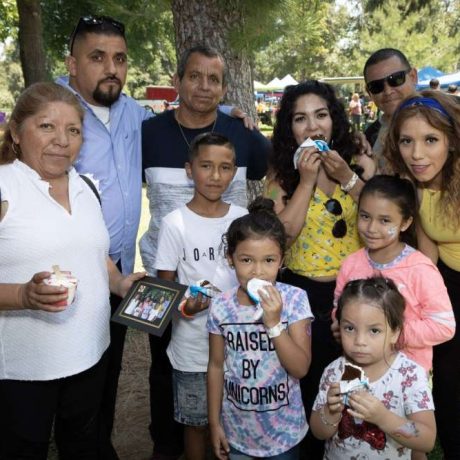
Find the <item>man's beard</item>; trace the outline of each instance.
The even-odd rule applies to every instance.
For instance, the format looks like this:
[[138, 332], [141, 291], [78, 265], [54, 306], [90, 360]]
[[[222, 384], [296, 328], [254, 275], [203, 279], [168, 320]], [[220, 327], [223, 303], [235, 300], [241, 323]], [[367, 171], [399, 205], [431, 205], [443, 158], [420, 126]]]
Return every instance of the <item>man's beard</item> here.
[[[120, 95], [122, 87], [121, 82], [117, 79], [107, 79], [99, 82], [96, 88], [93, 93], [93, 100], [104, 106], [109, 107], [115, 102], [117, 101]], [[118, 87], [113, 86], [109, 86], [109, 88], [106, 92], [102, 91], [100, 85], [106, 81], [117, 81], [119, 85]]]

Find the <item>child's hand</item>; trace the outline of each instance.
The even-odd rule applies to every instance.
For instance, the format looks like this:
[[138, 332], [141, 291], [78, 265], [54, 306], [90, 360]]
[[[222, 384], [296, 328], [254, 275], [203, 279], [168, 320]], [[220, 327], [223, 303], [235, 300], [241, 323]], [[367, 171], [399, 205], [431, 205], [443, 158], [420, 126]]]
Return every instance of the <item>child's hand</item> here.
[[228, 455], [230, 451], [230, 448], [228, 443], [223, 429], [220, 424], [215, 426], [210, 425], [211, 443], [216, 457], [221, 460], [225, 460], [228, 459]]
[[339, 344], [341, 344], [340, 327], [337, 319], [334, 319], [331, 325], [331, 331], [334, 338]]
[[192, 316], [208, 308], [210, 304], [210, 297], [205, 296], [201, 293], [198, 293], [197, 297], [189, 296], [184, 307], [185, 314]]
[[358, 391], [349, 395], [349, 399], [350, 409], [347, 410], [352, 416], [366, 421], [378, 425], [380, 424], [388, 411], [381, 401], [367, 391]]
[[344, 407], [340, 393], [340, 384], [337, 382], [331, 384], [327, 393], [327, 405], [330, 415], [336, 415], [342, 413]]
[[267, 286], [257, 292], [261, 299], [260, 304], [263, 310], [263, 321], [264, 325], [268, 328], [274, 327], [276, 325], [280, 322], [281, 316], [282, 305], [283, 305], [281, 296], [278, 290], [273, 286]]

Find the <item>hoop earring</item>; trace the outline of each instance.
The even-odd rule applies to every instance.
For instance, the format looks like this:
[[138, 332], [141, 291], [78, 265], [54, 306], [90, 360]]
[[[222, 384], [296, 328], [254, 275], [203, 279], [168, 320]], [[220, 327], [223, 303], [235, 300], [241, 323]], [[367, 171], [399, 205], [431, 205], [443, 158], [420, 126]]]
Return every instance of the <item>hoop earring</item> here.
[[14, 142], [12, 142], [12, 147], [11, 147], [13, 152], [18, 159], [19, 157], [19, 152], [16, 150], [18, 149], [20, 150], [19, 144], [17, 144]]

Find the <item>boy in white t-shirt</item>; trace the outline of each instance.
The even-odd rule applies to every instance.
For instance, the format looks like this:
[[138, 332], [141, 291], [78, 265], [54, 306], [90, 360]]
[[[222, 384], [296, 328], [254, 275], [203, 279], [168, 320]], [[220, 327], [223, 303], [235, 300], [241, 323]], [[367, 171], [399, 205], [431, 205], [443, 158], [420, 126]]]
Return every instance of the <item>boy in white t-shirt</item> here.
[[[247, 213], [247, 209], [223, 202], [222, 196], [234, 178], [237, 169], [234, 147], [226, 137], [216, 133], [205, 133], [196, 137], [190, 148], [189, 161], [185, 165], [186, 174], [194, 183], [194, 195], [191, 201], [163, 218], [160, 229], [155, 266], [160, 278], [171, 280], [177, 279], [181, 283], [187, 285], [196, 285], [198, 281], [205, 279], [223, 292], [238, 284], [235, 275], [227, 263], [221, 247], [222, 237], [233, 220]], [[210, 301], [209, 297], [198, 294], [197, 298], [190, 296], [186, 303], [182, 304], [181, 313], [173, 317], [172, 335], [167, 351], [173, 369], [174, 419], [184, 425], [184, 438], [185, 458], [206, 459], [207, 419], [206, 375], [208, 360], [208, 335], [206, 327], [207, 311]]]

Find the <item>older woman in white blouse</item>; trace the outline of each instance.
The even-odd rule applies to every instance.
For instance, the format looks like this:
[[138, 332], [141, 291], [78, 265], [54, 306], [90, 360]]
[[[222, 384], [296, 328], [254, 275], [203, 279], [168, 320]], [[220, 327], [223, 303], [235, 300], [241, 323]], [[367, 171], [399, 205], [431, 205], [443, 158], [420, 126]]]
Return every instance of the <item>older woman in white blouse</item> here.
[[[109, 330], [110, 313], [109, 290], [121, 296], [125, 295], [134, 280], [144, 275], [138, 274], [123, 277], [108, 256], [109, 238], [96, 195], [72, 167], [81, 145], [83, 112], [76, 97], [62, 87], [53, 83], [38, 83], [25, 90], [18, 100], [5, 133], [0, 152], [0, 383], [0, 458], [46, 458], [53, 421], [60, 458], [97, 458], [98, 414], [106, 367], [104, 353], [110, 341]], [[55, 306], [67, 297], [67, 288], [45, 285], [53, 264], [70, 271], [78, 281], [75, 298], [69, 306]]]

